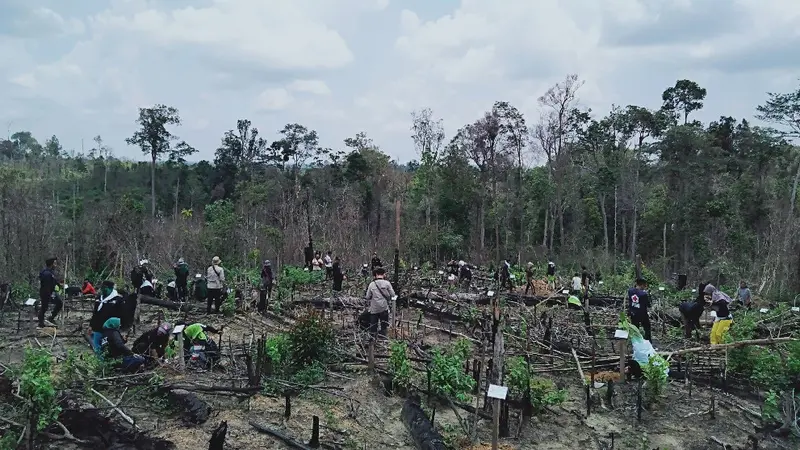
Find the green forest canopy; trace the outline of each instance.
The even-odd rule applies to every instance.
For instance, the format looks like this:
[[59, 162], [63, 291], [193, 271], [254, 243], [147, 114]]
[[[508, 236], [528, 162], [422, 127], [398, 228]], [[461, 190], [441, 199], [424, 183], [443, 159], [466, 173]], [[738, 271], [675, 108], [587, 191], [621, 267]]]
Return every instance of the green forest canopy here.
[[[680, 80], [662, 93], [663, 106], [657, 110], [631, 105], [599, 115], [583, 107], [578, 99], [582, 82], [572, 74], [540, 96], [541, 117], [526, 117], [509, 102], [497, 102], [484, 114], [449, 137], [430, 108], [412, 112], [411, 137], [420, 159], [404, 165], [396, 164], [363, 132], [345, 140], [339, 149], [321, 148], [317, 133], [300, 124], [287, 124], [272, 143], [244, 118], [222, 137], [214, 162], [187, 163], [184, 158], [196, 151], [171, 133], [181, 122], [177, 108], [161, 105], [141, 109], [127, 141], [148, 156], [147, 163], [115, 159], [99, 135], [88, 154], [67, 155], [54, 135], [41, 144], [31, 133], [23, 130], [0, 142], [0, 217], [3, 265], [2, 279], [32, 281], [45, 257], [58, 255], [71, 275], [126, 270], [140, 256], [166, 267], [181, 255], [196, 266], [205, 266], [214, 254], [230, 265], [255, 265], [265, 257], [283, 263], [299, 262], [310, 229], [317, 250], [333, 250], [351, 268], [363, 262], [375, 250], [388, 259], [399, 234], [402, 259], [417, 262], [459, 258], [487, 264], [510, 256], [516, 262], [554, 257], [562, 268], [582, 263], [604, 269], [638, 254], [657, 274], [688, 273], [691, 280], [744, 278], [764, 293], [791, 298], [799, 288], [800, 260], [795, 207], [800, 168], [794, 138], [800, 137], [800, 92], [767, 95], [754, 116], [777, 128], [756, 127], [747, 120], [724, 116], [705, 125], [692, 117], [702, 107], [707, 91], [691, 80]], [[533, 168], [525, 163], [533, 153], [545, 164]]]

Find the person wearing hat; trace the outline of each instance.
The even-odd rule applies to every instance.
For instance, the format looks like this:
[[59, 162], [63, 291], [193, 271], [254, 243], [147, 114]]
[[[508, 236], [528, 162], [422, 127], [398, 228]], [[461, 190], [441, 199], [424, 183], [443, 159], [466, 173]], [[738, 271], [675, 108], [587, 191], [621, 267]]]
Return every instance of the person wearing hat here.
[[469, 265], [465, 261], [461, 260], [458, 264], [459, 267], [458, 272], [459, 282], [467, 285], [468, 288], [471, 283], [472, 277], [472, 271]]
[[370, 314], [370, 331], [373, 336], [379, 335], [384, 338], [387, 336], [387, 331], [389, 319], [389, 305], [395, 295], [393, 288], [390, 282], [385, 279], [385, 269], [381, 267], [377, 267], [374, 271], [374, 280], [368, 285], [365, 296], [368, 306], [368, 310]]
[[265, 312], [267, 308], [267, 300], [271, 297], [274, 281], [274, 277], [270, 260], [265, 260], [262, 267], [261, 274], [261, 281], [260, 298], [257, 309], [261, 313]]
[[188, 265], [183, 258], [179, 258], [177, 264], [173, 267], [176, 278], [175, 282], [176, 284], [177, 296], [180, 301], [185, 301], [188, 295], [188, 291], [187, 287], [190, 270]]
[[548, 260], [547, 269], [547, 273], [548, 287], [551, 289], [555, 289], [555, 273], [556, 267], [555, 263], [551, 260]]
[[120, 332], [121, 320], [117, 317], [111, 317], [104, 322], [103, 327], [101, 346], [103, 355], [115, 359], [121, 359], [121, 363], [115, 366], [122, 371], [130, 373], [138, 371], [145, 364], [145, 359], [143, 356], [136, 354], [126, 346], [125, 342]]
[[221, 260], [218, 256], [212, 257], [212, 264], [208, 267], [206, 276], [208, 292], [207, 307], [207, 313], [211, 315], [212, 305], [213, 303], [215, 313], [219, 313], [224, 297], [224, 291], [225, 275], [224, 270], [221, 266]]
[[115, 283], [110, 280], [102, 281], [99, 294], [93, 305], [93, 311], [89, 323], [92, 334], [92, 347], [98, 356], [101, 354], [101, 349], [103, 334], [103, 328], [106, 321], [113, 317], [120, 317], [123, 303], [123, 296], [119, 294], [115, 288]]
[[366, 281], [366, 279], [369, 275], [369, 271], [368, 267], [369, 267], [367, 263], [364, 263], [362, 266], [361, 271], [361, 275]]
[[534, 279], [534, 264], [528, 261], [527, 266], [525, 271], [526, 281], [525, 295], [528, 295], [529, 289], [532, 289], [534, 295], [536, 295], [535, 287], [533, 283]]
[[132, 270], [130, 274], [130, 278], [131, 282], [134, 292], [138, 294], [142, 285], [146, 278], [146, 276], [149, 271], [146, 266], [149, 262], [145, 259], [141, 259], [138, 263]]
[[132, 348], [133, 353], [149, 356], [153, 358], [163, 358], [170, 339], [170, 333], [173, 327], [171, 323], [165, 322], [159, 326], [144, 333], [134, 341]]
[[711, 330], [710, 341], [711, 345], [724, 344], [724, 336], [729, 330], [733, 322], [733, 318], [729, 308], [733, 300], [726, 294], [709, 283], [704, 287], [703, 292], [705, 303], [711, 307], [717, 313]]

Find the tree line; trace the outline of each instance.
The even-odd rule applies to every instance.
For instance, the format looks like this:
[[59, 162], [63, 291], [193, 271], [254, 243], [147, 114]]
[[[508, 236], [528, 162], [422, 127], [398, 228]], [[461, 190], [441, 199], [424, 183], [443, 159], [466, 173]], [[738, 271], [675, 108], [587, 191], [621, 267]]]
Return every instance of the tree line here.
[[[46, 256], [59, 255], [76, 277], [84, 273], [122, 273], [142, 256], [165, 267], [181, 256], [201, 267], [215, 254], [231, 265], [255, 265], [263, 258], [285, 263], [299, 263], [310, 236], [319, 251], [333, 250], [350, 268], [363, 263], [374, 250], [387, 256], [398, 246], [403, 260], [415, 264], [455, 258], [488, 264], [510, 257], [515, 263], [555, 258], [562, 268], [584, 263], [607, 271], [638, 256], [658, 274], [687, 273], [691, 280], [712, 280], [723, 283], [744, 278], [762, 293], [790, 298], [798, 287], [800, 264], [795, 208], [800, 171], [798, 147], [792, 141], [800, 136], [800, 92], [766, 94], [764, 104], [754, 107], [754, 116], [771, 126], [756, 126], [747, 119], [725, 116], [706, 124], [694, 119], [708, 92], [692, 80], [680, 80], [663, 91], [658, 110], [630, 104], [599, 114], [580, 104], [581, 79], [570, 74], [539, 97], [539, 117], [526, 117], [509, 102], [501, 101], [448, 137], [441, 121], [430, 108], [411, 112], [410, 138], [419, 158], [404, 165], [392, 160], [365, 132], [359, 132], [335, 149], [321, 147], [317, 132], [297, 123], [288, 124], [270, 141], [246, 118], [223, 134], [213, 162], [188, 163], [185, 158], [197, 150], [175, 135], [181, 122], [178, 109], [163, 104], [141, 109], [128, 143], [149, 156], [147, 163], [118, 159], [99, 135], [87, 153], [67, 154], [54, 135], [42, 144], [29, 132], [23, 130], [0, 142], [0, 255], [5, 263], [0, 277], [14, 281], [31, 280]], [[533, 156], [544, 163], [533, 167], [529, 162]]]

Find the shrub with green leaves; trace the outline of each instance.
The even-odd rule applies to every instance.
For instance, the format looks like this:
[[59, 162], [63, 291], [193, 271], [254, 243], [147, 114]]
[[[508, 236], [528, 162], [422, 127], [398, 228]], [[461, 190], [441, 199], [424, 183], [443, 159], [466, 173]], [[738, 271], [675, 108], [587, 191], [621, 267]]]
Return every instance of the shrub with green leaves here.
[[392, 341], [389, 346], [390, 352], [390, 356], [388, 366], [389, 372], [391, 373], [393, 382], [396, 386], [405, 388], [411, 384], [412, 368], [407, 353], [407, 344], [402, 341]]
[[658, 401], [666, 388], [668, 378], [668, 373], [666, 369], [669, 365], [662, 356], [655, 354], [650, 356], [647, 363], [641, 366], [642, 373], [646, 381], [645, 386], [645, 392], [648, 399], [652, 404]]
[[35, 417], [37, 421], [37, 431], [42, 431], [57, 420], [61, 409], [58, 405], [56, 397], [56, 391], [53, 383], [52, 368], [52, 357], [45, 349], [39, 349], [27, 348], [24, 355], [24, 359], [19, 379], [20, 385], [20, 396], [27, 400], [27, 413]]
[[534, 414], [539, 414], [543, 412], [546, 407], [562, 404], [567, 399], [567, 391], [558, 389], [551, 380], [534, 376], [529, 370], [529, 366], [523, 357], [512, 357], [507, 361], [506, 384], [509, 389], [509, 395], [514, 398], [519, 399], [524, 399], [527, 394], [530, 399]]
[[461, 401], [469, 401], [469, 396], [475, 385], [475, 381], [470, 375], [465, 373], [464, 368], [465, 363], [470, 354], [471, 344], [462, 338], [450, 347], [444, 350], [437, 348], [431, 350], [432, 359], [429, 365], [431, 380], [431, 389], [436, 394]]

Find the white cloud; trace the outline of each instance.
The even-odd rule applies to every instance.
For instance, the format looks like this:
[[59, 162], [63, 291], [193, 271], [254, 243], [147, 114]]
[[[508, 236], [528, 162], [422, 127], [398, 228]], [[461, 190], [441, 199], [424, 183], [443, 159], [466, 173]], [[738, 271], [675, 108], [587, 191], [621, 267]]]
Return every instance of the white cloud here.
[[338, 68], [352, 62], [354, 57], [341, 35], [309, 12], [302, 2], [292, 2], [284, 0], [214, 0], [209, 7], [189, 7], [168, 11], [145, 8], [130, 14], [110, 10], [96, 16], [92, 21], [92, 26], [104, 32], [120, 30], [132, 33], [155, 44], [171, 48], [178, 48], [183, 45], [194, 45], [209, 49], [219, 57], [232, 57], [265, 67], [284, 69]]
[[46, 137], [56, 133], [65, 145], [99, 133], [124, 156], [140, 156], [122, 141], [133, 131], [137, 108], [163, 102], [179, 109], [186, 125], [176, 132], [210, 159], [222, 132], [234, 126], [237, 119], [248, 118], [268, 137], [287, 123], [299, 122], [318, 131], [324, 146], [341, 147], [342, 139], [363, 130], [394, 157], [405, 160], [415, 157], [410, 137], [410, 111], [429, 106], [442, 118], [449, 133], [476, 119], [496, 101], [507, 101], [520, 109], [531, 123], [539, 117], [537, 97], [568, 73], [576, 73], [587, 82], [578, 94], [583, 104], [603, 115], [612, 104], [658, 106], [662, 90], [681, 78], [693, 79], [709, 90], [706, 106], [696, 117], [708, 121], [722, 114], [749, 119], [767, 91], [785, 92], [796, 88], [800, 59], [791, 57], [800, 44], [800, 3], [795, 0], [726, 0], [465, 0], [446, 2], [391, 2], [387, 0], [202, 0], [94, 0], [66, 6], [52, 0], [13, 0], [9, 20], [18, 27], [8, 32], [0, 31], [0, 57], [13, 62], [0, 68], [0, 123], [13, 120], [15, 125]]
[[290, 93], [286, 89], [280, 88], [271, 88], [265, 90], [258, 96], [257, 103], [258, 109], [266, 111], [280, 111], [286, 109], [290, 105], [291, 105], [294, 99]]
[[331, 93], [331, 90], [325, 82], [321, 80], [295, 80], [286, 87], [292, 91], [312, 94], [321, 95], [327, 95]]

